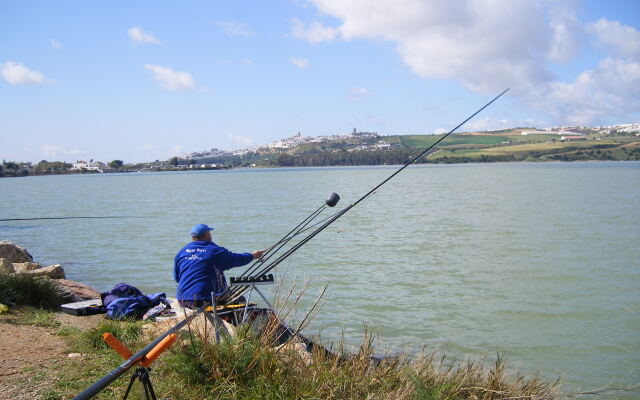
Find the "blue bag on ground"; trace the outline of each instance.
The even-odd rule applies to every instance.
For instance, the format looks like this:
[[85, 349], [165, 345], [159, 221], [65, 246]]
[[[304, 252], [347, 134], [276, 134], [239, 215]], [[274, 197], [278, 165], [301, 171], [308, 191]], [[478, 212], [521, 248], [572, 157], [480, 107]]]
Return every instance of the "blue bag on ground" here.
[[118, 283], [109, 291], [101, 294], [103, 306], [107, 307], [112, 301], [119, 298], [128, 297], [132, 297], [143, 296], [143, 293], [137, 288], [133, 286], [129, 285], [125, 283]]
[[106, 318], [115, 320], [119, 320], [127, 318], [132, 319], [140, 319], [150, 309], [162, 303], [169, 305], [166, 299], [165, 293], [155, 293], [148, 295], [143, 295], [141, 291], [133, 286], [121, 283], [115, 286], [111, 291], [103, 293], [101, 296], [103, 302], [103, 306], [106, 307]]

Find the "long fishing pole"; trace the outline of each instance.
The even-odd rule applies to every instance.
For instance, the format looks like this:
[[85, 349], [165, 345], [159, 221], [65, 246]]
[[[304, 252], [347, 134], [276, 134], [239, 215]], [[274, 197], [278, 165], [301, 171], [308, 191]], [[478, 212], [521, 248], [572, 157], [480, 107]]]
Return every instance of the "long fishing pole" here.
[[0, 219], [0, 222], [17, 221], [23, 221], [46, 220], [56, 220], [79, 219], [116, 219], [139, 218], [153, 218], [153, 216], [69, 216], [67, 217], [44, 217], [22, 218], [14, 218]]
[[196, 316], [205, 311], [205, 305], [196, 310], [190, 315], [172, 327], [125, 361], [75, 397], [71, 400], [87, 400], [92, 398], [131, 368], [138, 364], [147, 354], [167, 336], [178, 331], [193, 320]]
[[[463, 125], [505, 94], [510, 89], [507, 88], [452, 129], [426, 148], [396, 171], [350, 205], [346, 207], [325, 223], [323, 224], [298, 243], [260, 271], [256, 276], [260, 276], [266, 274], [323, 230], [355, 206], [367, 198], [382, 186], [402, 171], [425, 155], [451, 134], [457, 130]], [[240, 290], [240, 294], [233, 292], [233, 298], [229, 298], [228, 294], [229, 290], [225, 291], [221, 298], [225, 300], [233, 300], [237, 298], [249, 288], [245, 286]]]
[[[305, 227], [323, 211], [326, 206], [327, 205], [323, 204], [318, 209], [313, 212], [295, 227], [291, 230], [277, 242], [270, 247], [264, 251], [263, 255], [260, 259], [255, 261], [253, 265], [248, 269], [240, 275], [242, 277], [250, 275], [254, 271], [254, 267], [259, 264], [265, 262], [283, 246], [287, 244], [292, 238], [299, 234], [299, 231]], [[269, 255], [272, 252], [273, 250], [273, 254]], [[274, 248], [278, 247], [278, 249]]]
[[[325, 203], [307, 217], [295, 227], [291, 230], [281, 239], [265, 251], [262, 257], [254, 262], [246, 271], [241, 274], [238, 278], [242, 278], [252, 274], [276, 254], [295, 237], [308, 230], [327, 219], [332, 217], [332, 215], [311, 226], [307, 226], [327, 207], [334, 207], [341, 198], [335, 193], [331, 193], [325, 201]], [[241, 287], [230, 288], [228, 292], [224, 293], [228, 296], [234, 296], [235, 292], [241, 291]]]

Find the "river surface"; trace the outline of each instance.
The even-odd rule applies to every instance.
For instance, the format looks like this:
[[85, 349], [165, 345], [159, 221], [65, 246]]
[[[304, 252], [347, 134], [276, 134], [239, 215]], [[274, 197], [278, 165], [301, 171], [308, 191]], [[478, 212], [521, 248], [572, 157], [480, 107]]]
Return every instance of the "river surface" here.
[[[343, 336], [347, 343], [358, 343], [366, 325], [378, 332], [381, 351], [419, 351], [422, 347], [459, 360], [486, 358], [489, 363], [498, 353], [507, 358], [513, 371], [564, 377], [567, 390], [593, 389], [604, 385], [626, 386], [640, 383], [640, 162], [587, 162], [579, 163], [544, 163], [411, 166], [328, 228], [276, 269], [281, 292], [297, 281], [297, 293], [306, 279], [310, 282], [293, 319], [300, 319], [327, 284], [323, 305], [305, 332], [311, 335], [321, 332], [322, 342], [329, 343]], [[173, 296], [172, 263], [175, 252], [189, 240], [190, 226], [202, 222], [214, 226], [214, 241], [236, 252], [268, 247], [320, 205], [331, 191], [341, 194], [339, 208], [352, 203], [398, 167], [263, 169], [220, 171], [52, 176], [0, 179], [0, 218], [83, 216], [136, 216], [145, 218], [52, 220], [0, 222], [0, 239], [9, 239], [27, 248], [41, 264], [63, 263], [68, 278], [92, 285], [103, 292], [119, 282], [131, 283], [146, 292], [164, 291]], [[273, 299], [276, 286], [264, 290]]]

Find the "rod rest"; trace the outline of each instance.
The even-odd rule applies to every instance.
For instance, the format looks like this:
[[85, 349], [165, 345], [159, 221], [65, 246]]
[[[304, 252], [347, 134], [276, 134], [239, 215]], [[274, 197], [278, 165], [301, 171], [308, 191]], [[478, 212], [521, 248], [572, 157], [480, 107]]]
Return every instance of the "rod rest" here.
[[260, 284], [274, 284], [274, 279], [273, 274], [265, 274], [258, 276], [254, 277], [248, 276], [250, 277], [230, 277], [230, 286], [246, 286]]

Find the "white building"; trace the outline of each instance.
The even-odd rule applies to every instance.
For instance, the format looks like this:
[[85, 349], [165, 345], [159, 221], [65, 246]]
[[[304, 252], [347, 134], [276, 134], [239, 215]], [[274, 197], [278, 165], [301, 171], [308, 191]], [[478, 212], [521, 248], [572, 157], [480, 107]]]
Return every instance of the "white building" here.
[[94, 171], [103, 172], [102, 169], [106, 166], [103, 163], [95, 161], [88, 162], [84, 161], [76, 161], [73, 165], [71, 169], [74, 170], [81, 170]]

